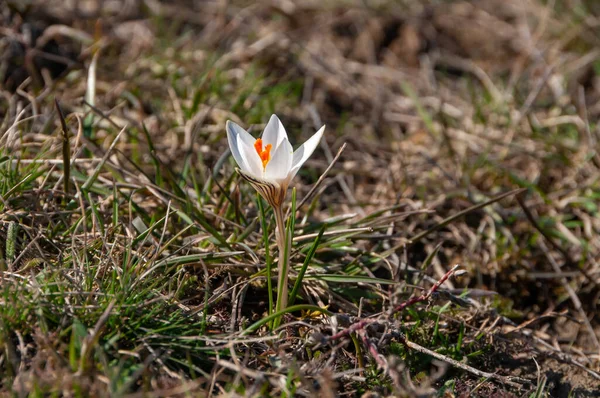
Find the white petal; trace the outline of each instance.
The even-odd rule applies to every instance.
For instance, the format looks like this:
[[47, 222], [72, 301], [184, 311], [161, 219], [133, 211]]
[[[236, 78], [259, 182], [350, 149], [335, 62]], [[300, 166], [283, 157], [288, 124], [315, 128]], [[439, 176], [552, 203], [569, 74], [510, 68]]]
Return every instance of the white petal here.
[[226, 127], [229, 145], [233, 156], [241, 170], [259, 177], [262, 173], [262, 164], [258, 155], [254, 147], [255, 139], [245, 130], [234, 122], [226, 121]]
[[229, 133], [231, 129], [231, 133], [238, 135], [247, 146], [253, 147], [253, 146], [255, 142], [257, 140], [244, 129], [235, 123], [231, 121], [228, 120], [226, 124], [228, 133]]
[[277, 150], [282, 141], [287, 138], [287, 134], [281, 122], [277, 116], [273, 114], [270, 119], [266, 126], [262, 136], [263, 143], [263, 147], [269, 144], [273, 145], [272, 146], [272, 150]]
[[230, 149], [235, 160], [239, 167], [243, 170], [249, 169], [245, 161], [240, 152], [240, 147], [239, 149], [241, 143], [239, 137], [239, 129], [243, 130], [240, 126], [228, 120], [226, 124], [227, 137]]
[[312, 154], [318, 145], [321, 139], [325, 129], [325, 126], [322, 126], [317, 132], [296, 150], [293, 154], [293, 159], [291, 168], [290, 173], [290, 180], [294, 177], [300, 168]]
[[246, 145], [246, 141], [238, 140], [239, 145], [238, 147], [241, 155], [244, 160], [247, 167], [241, 169], [257, 177], [261, 177], [263, 173], [262, 161], [261, 160], [253, 145]]
[[291, 168], [293, 155], [293, 148], [287, 139], [285, 137], [273, 154], [265, 170], [265, 178], [271, 180], [279, 181], [287, 179]]

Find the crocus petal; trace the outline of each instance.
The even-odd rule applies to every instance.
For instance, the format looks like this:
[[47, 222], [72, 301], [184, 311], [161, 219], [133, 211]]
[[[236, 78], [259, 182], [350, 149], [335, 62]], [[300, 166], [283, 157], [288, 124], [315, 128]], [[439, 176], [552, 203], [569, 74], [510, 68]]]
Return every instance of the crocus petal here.
[[263, 169], [262, 162], [255, 148], [246, 144], [243, 140], [238, 140], [238, 149], [241, 155], [244, 160], [246, 166], [245, 168], [240, 165], [240, 168], [244, 171], [253, 175], [257, 177], [261, 177], [263, 173]]
[[254, 147], [255, 139], [245, 130], [234, 122], [227, 121], [226, 126], [228, 141], [232, 154], [238, 165], [245, 172], [258, 176], [262, 175], [262, 165], [260, 159]]
[[240, 138], [240, 130], [244, 130], [239, 126], [231, 121], [227, 121], [226, 124], [227, 137], [230, 149], [235, 160], [239, 167], [244, 170], [248, 169], [248, 166], [244, 158], [240, 152], [240, 145], [242, 144]]
[[277, 116], [273, 114], [270, 119], [266, 126], [262, 136], [263, 144], [266, 145], [271, 144], [274, 151], [276, 151], [283, 140], [287, 138], [287, 134], [281, 122]]
[[231, 130], [231, 133], [236, 135], [240, 137], [245, 144], [250, 147], [253, 147], [254, 143], [257, 140], [244, 129], [235, 123], [228, 120], [226, 124], [228, 135]]
[[292, 164], [290, 172], [290, 180], [295, 176], [298, 171], [305, 162], [312, 154], [318, 145], [321, 139], [325, 129], [325, 124], [310, 138], [303, 144], [293, 153], [293, 157]]
[[273, 154], [271, 159], [267, 165], [265, 171], [265, 178], [271, 180], [279, 181], [283, 180], [287, 180], [292, 163], [293, 153], [293, 148], [287, 139], [285, 137]]

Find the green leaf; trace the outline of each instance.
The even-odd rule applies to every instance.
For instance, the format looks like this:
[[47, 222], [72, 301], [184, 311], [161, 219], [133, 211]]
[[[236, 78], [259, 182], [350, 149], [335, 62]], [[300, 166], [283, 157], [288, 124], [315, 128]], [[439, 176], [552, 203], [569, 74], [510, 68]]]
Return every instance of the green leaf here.
[[391, 285], [403, 283], [404, 282], [397, 282], [387, 279], [373, 278], [369, 276], [358, 276], [340, 275], [318, 274], [311, 274], [313, 275], [305, 276], [305, 279], [310, 280], [320, 280], [328, 282], [343, 283], [361, 283], [382, 284]]

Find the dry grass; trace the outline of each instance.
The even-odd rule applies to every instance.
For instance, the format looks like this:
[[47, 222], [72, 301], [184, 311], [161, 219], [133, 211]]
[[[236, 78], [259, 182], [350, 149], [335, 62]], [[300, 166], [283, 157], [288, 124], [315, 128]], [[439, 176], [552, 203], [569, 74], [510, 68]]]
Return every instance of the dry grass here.
[[[66, 2], [59, 0], [9, 1], [0, 5], [0, 125], [0, 238], [0, 390], [3, 394], [91, 396], [269, 395], [372, 396], [592, 397], [600, 395], [600, 264], [600, 59], [600, 9], [591, 1], [454, 1], [208, 2], [143, 0]], [[274, 255], [272, 214], [261, 212], [253, 190], [235, 174], [226, 143], [224, 124], [229, 118], [258, 133], [272, 112], [279, 114], [294, 142], [301, 142], [325, 122], [325, 140], [297, 178], [298, 201], [290, 283], [294, 283], [304, 261], [308, 267], [294, 304], [278, 331], [270, 330], [266, 265]], [[346, 147], [326, 175], [320, 178], [344, 143]], [[301, 202], [319, 179], [313, 196]]]

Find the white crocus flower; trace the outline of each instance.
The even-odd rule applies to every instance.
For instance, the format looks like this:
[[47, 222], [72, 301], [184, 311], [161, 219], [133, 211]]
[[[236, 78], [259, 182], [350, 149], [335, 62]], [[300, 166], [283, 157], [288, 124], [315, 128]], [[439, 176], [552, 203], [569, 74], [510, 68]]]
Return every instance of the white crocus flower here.
[[295, 151], [290, 144], [284, 127], [276, 115], [272, 115], [263, 133], [261, 138], [255, 139], [245, 130], [234, 122], [227, 121], [226, 126], [228, 141], [232, 154], [239, 167], [238, 171], [265, 199], [272, 207], [279, 207], [283, 202], [288, 186], [303, 164], [311, 155], [319, 143], [323, 134], [325, 126], [321, 127], [316, 133]]
[[277, 230], [277, 242], [279, 254], [278, 269], [277, 305], [276, 312], [286, 308], [288, 299], [288, 285], [289, 255], [291, 244], [291, 234], [286, 234], [283, 208], [283, 204], [288, 187], [300, 168], [315, 150], [322, 137], [325, 127], [321, 127], [316, 133], [295, 151], [288, 140], [286, 131], [276, 115], [272, 115], [263, 133], [261, 138], [255, 139], [244, 129], [231, 121], [227, 121], [226, 126], [228, 141], [233, 156], [239, 167], [237, 170], [261, 195], [272, 207], [275, 215]]

